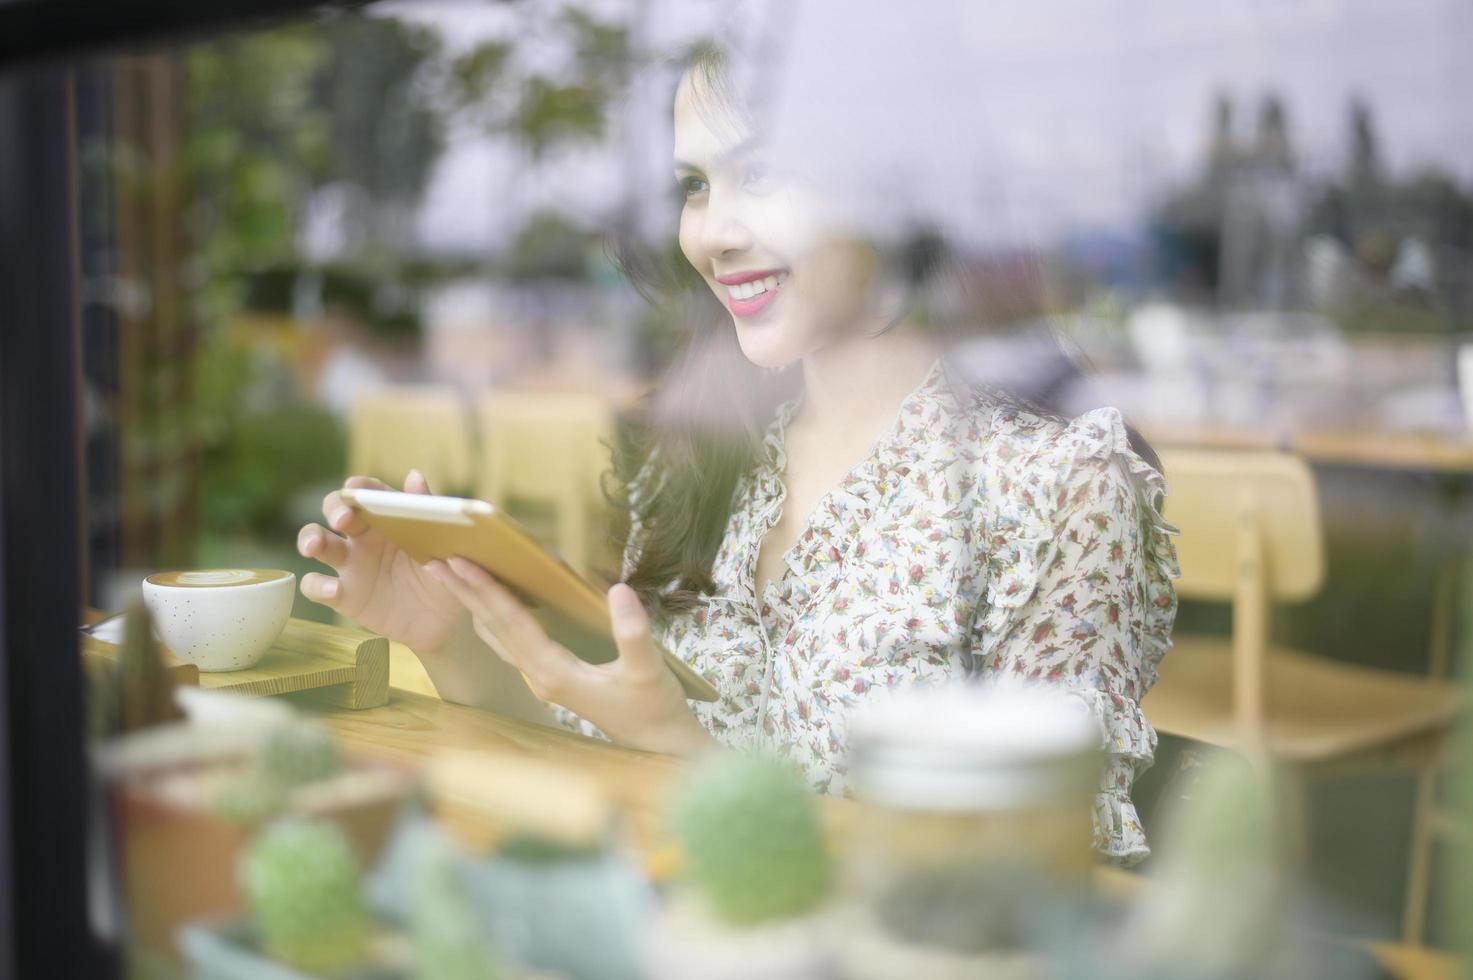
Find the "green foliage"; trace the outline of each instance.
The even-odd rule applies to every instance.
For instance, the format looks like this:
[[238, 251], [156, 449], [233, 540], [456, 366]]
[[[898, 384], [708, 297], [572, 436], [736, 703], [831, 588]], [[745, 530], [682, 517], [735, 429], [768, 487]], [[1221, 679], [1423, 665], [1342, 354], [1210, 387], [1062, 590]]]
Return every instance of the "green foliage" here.
[[183, 148], [184, 175], [192, 203], [188, 220], [194, 245], [193, 283], [198, 311], [206, 321], [219, 322], [241, 307], [248, 272], [297, 264], [296, 224], [310, 193], [331, 183], [347, 188], [345, 227], [353, 251], [386, 241], [396, 251], [402, 247], [403, 210], [417, 202], [444, 144], [444, 123], [421, 76], [438, 58], [438, 42], [432, 33], [388, 18], [351, 16], [314, 24], [283, 27], [192, 47], [187, 57], [187, 139]]
[[219, 330], [209, 336], [197, 359], [196, 427], [203, 456], [202, 478], [203, 524], [212, 529], [250, 532], [267, 538], [295, 532], [287, 506], [292, 494], [307, 485], [339, 481], [346, 467], [347, 439], [341, 421], [325, 409], [302, 403], [286, 365]]
[[570, 6], [560, 11], [556, 18], [558, 27], [570, 36], [577, 68], [590, 80], [610, 84], [617, 83], [627, 71], [632, 60], [629, 32], [625, 26], [601, 21], [580, 7]]
[[514, 120], [516, 131], [535, 159], [542, 157], [551, 146], [560, 142], [598, 139], [603, 135], [605, 126], [604, 97], [597, 89], [579, 84], [562, 85], [541, 76], [532, 76], [524, 84]]
[[479, 121], [483, 128], [494, 129], [497, 125], [497, 106], [494, 97], [503, 86], [503, 81], [513, 64], [514, 46], [504, 41], [487, 41], [455, 59], [450, 66], [448, 91], [453, 104]]
[[232, 36], [211, 44], [191, 46], [187, 58], [186, 115], [188, 134], [181, 156], [191, 202], [188, 222], [194, 247], [196, 302], [205, 319], [217, 319], [237, 308], [240, 301], [238, 271], [286, 261], [295, 255], [295, 216], [309, 189], [330, 171], [329, 121], [312, 99], [313, 78], [327, 66], [330, 51], [321, 31], [311, 26], [291, 26], [259, 34]]
[[[363, 202], [373, 212], [389, 201], [416, 202], [444, 146], [444, 124], [421, 81], [421, 74], [440, 57], [439, 41], [432, 31], [383, 17], [351, 16], [334, 20], [324, 28], [329, 54], [323, 70], [314, 76], [313, 101], [325, 111], [331, 155], [331, 180], [349, 182], [364, 191]], [[369, 232], [370, 241], [393, 240], [392, 232]]]
[[558, 40], [569, 53], [568, 63], [558, 71], [556, 80], [526, 67], [518, 58], [516, 44], [504, 41], [488, 41], [457, 58], [450, 66], [448, 91], [450, 104], [490, 134], [510, 136], [537, 161], [559, 146], [600, 139], [606, 132], [609, 100], [621, 90], [635, 61], [628, 30], [623, 24], [602, 20], [580, 8], [568, 5], [548, 15], [530, 7], [523, 10], [520, 34]]
[[588, 236], [559, 212], [543, 210], [533, 214], [517, 236], [512, 251], [511, 274], [514, 279], [525, 281], [543, 279], [583, 279], [587, 270]]
[[809, 790], [787, 766], [774, 759], [758, 755], [733, 754], [714, 759], [696, 772], [678, 796], [673, 827], [687, 857], [688, 875], [718, 917], [733, 924], [748, 924], [800, 915], [817, 905], [829, 891], [833, 871], [815, 801]]
[[243, 852], [240, 869], [241, 881], [250, 913], [266, 952], [282, 963], [305, 971], [327, 973], [345, 970], [363, 961], [371, 924], [360, 892], [360, 867], [345, 836], [337, 826], [327, 821], [288, 818], [268, 826]]

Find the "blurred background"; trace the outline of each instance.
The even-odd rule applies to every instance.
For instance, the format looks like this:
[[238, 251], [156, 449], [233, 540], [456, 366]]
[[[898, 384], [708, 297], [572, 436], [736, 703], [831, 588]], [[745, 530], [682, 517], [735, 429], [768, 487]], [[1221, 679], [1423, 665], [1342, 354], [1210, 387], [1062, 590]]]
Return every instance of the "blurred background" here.
[[[397, 485], [417, 466], [435, 491], [502, 502], [580, 569], [605, 575], [617, 568], [600, 474], [689, 328], [624, 282], [607, 249], [611, 233], [640, 235], [653, 250], [673, 251], [679, 199], [669, 173], [668, 105], [681, 55], [713, 36], [744, 36], [790, 73], [790, 91], [821, 83], [824, 4], [797, 12], [705, 2], [398, 2], [86, 60], [77, 68], [86, 475], [86, 601], [117, 610], [143, 575], [160, 568], [244, 566], [313, 570], [295, 551], [296, 533], [348, 473], [369, 473]], [[963, 353], [978, 360], [1019, 356], [1013, 340], [1045, 322], [1058, 327], [1099, 388], [1160, 450], [1286, 450], [1310, 466], [1325, 560], [1322, 584], [1272, 613], [1274, 639], [1337, 661], [1413, 677], [1448, 677], [1466, 636], [1473, 444], [1473, 115], [1466, 110], [1473, 11], [1463, 0], [1318, 0], [1214, 6], [1045, 2], [941, 15], [910, 7], [917, 44], [946, 27], [966, 70], [910, 71], [899, 58], [876, 75], [901, 79], [872, 110], [896, 162], [883, 185], [848, 188], [911, 215], [948, 215], [944, 233], [968, 285], [953, 317], [989, 327]], [[1417, 769], [1322, 773], [1306, 785], [1313, 882], [1369, 935], [1402, 936], [1410, 893], [1437, 887], [1439, 844], [1410, 876], [1422, 787]], [[1191, 767], [1191, 751], [1169, 737], [1138, 795], [1146, 813]], [[1180, 631], [1225, 637], [1234, 629], [1230, 604], [1184, 603]], [[394, 683], [425, 689], [413, 659], [396, 650]], [[945, 153], [919, 152], [948, 118], [962, 120]], [[1436, 944], [1448, 926], [1422, 907], [1416, 933]], [[1041, 290], [1013, 291], [1020, 269], [1041, 271]], [[331, 618], [298, 596], [296, 617]]]

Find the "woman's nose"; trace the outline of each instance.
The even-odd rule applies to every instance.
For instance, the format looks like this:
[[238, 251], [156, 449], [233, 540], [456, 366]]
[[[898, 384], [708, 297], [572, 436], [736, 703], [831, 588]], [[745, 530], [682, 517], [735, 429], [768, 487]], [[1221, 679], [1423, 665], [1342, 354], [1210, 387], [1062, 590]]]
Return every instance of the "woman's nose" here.
[[717, 255], [740, 251], [751, 247], [753, 243], [752, 236], [742, 215], [738, 195], [718, 195], [713, 193], [709, 199], [702, 235], [702, 245], [709, 255]]

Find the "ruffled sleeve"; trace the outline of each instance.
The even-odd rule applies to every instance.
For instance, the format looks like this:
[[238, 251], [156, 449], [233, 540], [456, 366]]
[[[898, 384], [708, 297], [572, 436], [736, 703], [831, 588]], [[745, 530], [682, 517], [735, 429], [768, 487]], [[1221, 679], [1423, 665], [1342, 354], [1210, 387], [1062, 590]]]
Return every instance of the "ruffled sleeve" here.
[[1150, 853], [1130, 794], [1134, 778], [1152, 764], [1157, 738], [1138, 704], [1157, 678], [1157, 667], [1168, 648], [1177, 606], [1172, 580], [1179, 574], [1171, 528], [1160, 515], [1166, 487], [1162, 475], [1131, 448], [1122, 418], [1115, 409], [1097, 409], [1065, 424], [1010, 411], [994, 424], [982, 533], [986, 554], [986, 590], [975, 621], [973, 651], [984, 677], [999, 684], [1024, 683], [1056, 686], [1083, 700], [1100, 721], [1106, 762], [1094, 810], [1095, 848], [1112, 861], [1130, 865]]

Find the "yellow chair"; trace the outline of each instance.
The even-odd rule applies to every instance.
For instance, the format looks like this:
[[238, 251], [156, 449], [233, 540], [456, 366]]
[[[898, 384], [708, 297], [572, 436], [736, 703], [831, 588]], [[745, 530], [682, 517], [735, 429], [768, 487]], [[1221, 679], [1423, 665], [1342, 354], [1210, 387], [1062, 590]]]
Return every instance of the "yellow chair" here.
[[1323, 552], [1316, 487], [1310, 468], [1297, 457], [1280, 453], [1173, 450], [1161, 453], [1169, 485], [1166, 518], [1182, 530], [1176, 541], [1183, 576], [1176, 583], [1180, 597], [1232, 604], [1232, 638], [1178, 635], [1160, 666], [1159, 680], [1143, 701], [1144, 712], [1157, 731], [1251, 754], [1262, 754], [1298, 769], [1330, 763], [1393, 762], [1420, 770], [1403, 924], [1404, 942], [1420, 943], [1426, 916], [1437, 780], [1447, 735], [1463, 704], [1459, 689], [1447, 681], [1348, 664], [1275, 645], [1269, 639], [1270, 604], [1308, 600], [1323, 583]]
[[608, 506], [602, 495], [600, 479], [609, 466], [614, 431], [613, 412], [608, 402], [600, 396], [574, 392], [503, 390], [483, 394], [476, 404], [482, 442], [481, 462], [476, 483], [478, 495], [514, 514], [529, 505], [550, 513], [549, 542], [571, 566], [584, 575], [604, 571], [610, 563], [605, 533]]
[[376, 476], [399, 489], [410, 469], [419, 469], [435, 494], [461, 494], [470, 486], [474, 465], [471, 427], [466, 407], [458, 390], [450, 386], [389, 386], [366, 391], [353, 401], [349, 421], [349, 473]]

